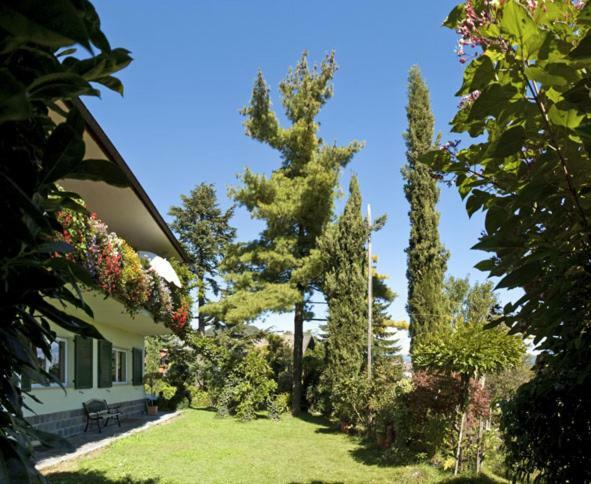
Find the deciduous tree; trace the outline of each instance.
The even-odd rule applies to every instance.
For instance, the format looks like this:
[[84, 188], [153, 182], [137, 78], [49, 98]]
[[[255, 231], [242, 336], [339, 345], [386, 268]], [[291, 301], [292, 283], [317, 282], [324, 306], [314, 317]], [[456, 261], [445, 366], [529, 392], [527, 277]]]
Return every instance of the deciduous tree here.
[[[33, 429], [23, 417], [22, 402], [25, 391], [18, 378], [31, 379], [44, 383], [57, 382], [40, 364], [35, 346], [51, 359], [51, 344], [56, 338], [50, 322], [74, 333], [97, 338], [103, 338], [93, 326], [64, 312], [54, 301], [66, 302], [92, 316], [92, 312], [82, 299], [79, 284], [93, 285], [90, 275], [82, 268], [62, 257], [55, 257], [73, 250], [68, 244], [56, 242], [62, 232], [56, 213], [65, 208], [85, 213], [76, 195], [60, 190], [56, 182], [64, 178], [91, 179], [126, 186], [126, 178], [114, 164], [105, 160], [86, 160], [83, 137], [84, 124], [77, 101], [80, 95], [98, 96], [100, 84], [123, 94], [123, 84], [112, 75], [132, 61], [127, 50], [111, 47], [100, 27], [100, 20], [92, 4], [87, 0], [54, 2], [36, 1], [7, 1], [0, 8], [0, 204], [0, 334], [0, 482], [36, 482], [42, 480], [31, 461], [31, 441], [56, 442], [53, 436]], [[83, 59], [76, 55], [76, 45], [85, 48]], [[50, 110], [63, 116], [49, 116]]]
[[591, 57], [590, 4], [571, 0], [482, 2], [469, 0], [455, 7], [444, 24], [460, 33], [459, 60], [467, 62], [469, 46], [474, 46], [474, 58], [465, 68], [463, 84], [456, 95], [462, 96], [457, 114], [452, 121], [452, 129], [478, 139], [462, 149], [453, 140], [423, 159], [455, 183], [470, 215], [481, 209], [486, 217], [483, 232], [475, 248], [491, 254], [476, 267], [501, 279], [497, 287], [523, 290], [523, 296], [504, 307], [501, 321], [527, 337], [533, 337], [542, 353], [538, 358], [536, 377], [522, 385], [502, 416], [510, 465], [520, 478], [535, 472], [539, 477], [554, 482], [591, 480], [591, 461], [587, 448], [591, 447], [590, 388], [591, 382], [591, 296], [591, 197], [590, 144], [591, 105], [589, 101]]
[[451, 278], [447, 283], [447, 293], [454, 296], [454, 302], [448, 304], [455, 316], [452, 328], [442, 328], [417, 343], [413, 357], [413, 364], [416, 368], [460, 376], [459, 397], [455, 465], [456, 475], [461, 464], [461, 456], [462, 442], [465, 435], [466, 416], [470, 402], [470, 386], [486, 375], [499, 373], [509, 368], [515, 367], [522, 361], [525, 351], [525, 347], [520, 336], [510, 335], [507, 327], [499, 326], [486, 330], [485, 325], [494, 319], [493, 309], [496, 303], [491, 283], [475, 284], [471, 288], [467, 280]]

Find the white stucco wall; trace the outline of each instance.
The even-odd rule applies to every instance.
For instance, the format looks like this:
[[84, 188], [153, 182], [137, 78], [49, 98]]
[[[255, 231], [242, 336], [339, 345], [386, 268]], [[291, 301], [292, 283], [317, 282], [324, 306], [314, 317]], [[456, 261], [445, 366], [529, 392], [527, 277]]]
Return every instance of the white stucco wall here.
[[112, 343], [114, 349], [120, 349], [128, 351], [127, 356], [127, 383], [115, 383], [109, 388], [98, 388], [98, 341], [93, 339], [93, 389], [76, 389], [73, 382], [74, 378], [74, 335], [58, 327], [53, 328], [56, 332], [57, 336], [66, 339], [66, 392], [58, 386], [54, 387], [44, 387], [33, 385], [31, 393], [44, 403], [40, 404], [25, 396], [25, 402], [34, 412], [24, 409], [25, 416], [38, 415], [82, 408], [82, 403], [93, 398], [105, 399], [109, 404], [137, 400], [145, 397], [143, 385], [132, 386], [132, 348], [144, 348], [144, 335], [128, 332], [116, 327], [94, 322], [92, 323], [105, 338]]

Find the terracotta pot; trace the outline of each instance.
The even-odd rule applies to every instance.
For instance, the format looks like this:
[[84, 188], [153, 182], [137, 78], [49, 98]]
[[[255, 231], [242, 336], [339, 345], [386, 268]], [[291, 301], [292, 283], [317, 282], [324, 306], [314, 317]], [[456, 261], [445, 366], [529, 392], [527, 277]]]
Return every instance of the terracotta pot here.
[[148, 405], [147, 407], [149, 416], [156, 416], [158, 412], [158, 406], [156, 405]]

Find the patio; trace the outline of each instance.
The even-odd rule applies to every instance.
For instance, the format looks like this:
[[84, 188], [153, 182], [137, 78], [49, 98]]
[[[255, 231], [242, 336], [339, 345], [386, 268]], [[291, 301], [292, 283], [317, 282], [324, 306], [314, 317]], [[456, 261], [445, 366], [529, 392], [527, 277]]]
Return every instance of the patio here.
[[112, 422], [99, 433], [96, 426], [91, 426], [88, 431], [73, 436], [66, 439], [71, 445], [72, 449], [61, 449], [37, 447], [34, 453], [34, 459], [35, 465], [38, 470], [42, 470], [79, 457], [104, 447], [117, 440], [124, 437], [170, 421], [180, 415], [180, 412], [162, 412], [155, 416], [150, 416], [146, 415], [121, 418], [121, 427], [118, 426], [116, 422]]

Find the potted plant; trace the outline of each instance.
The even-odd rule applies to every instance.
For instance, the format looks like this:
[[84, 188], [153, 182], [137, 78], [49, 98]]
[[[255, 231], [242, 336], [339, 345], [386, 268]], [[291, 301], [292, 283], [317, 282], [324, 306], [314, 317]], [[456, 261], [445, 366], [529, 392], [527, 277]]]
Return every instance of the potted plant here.
[[150, 395], [146, 397], [147, 412], [148, 416], [153, 416], [157, 415], [158, 409], [158, 397], [155, 397], [151, 395]]
[[145, 374], [144, 379], [144, 386], [146, 394], [146, 400], [147, 412], [149, 416], [155, 416], [158, 411], [158, 389], [159, 384], [162, 380], [162, 374], [159, 372], [151, 372]]

